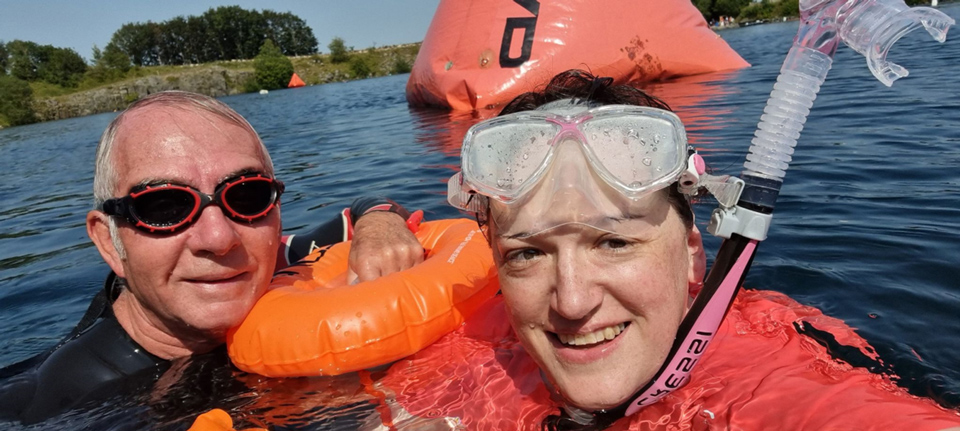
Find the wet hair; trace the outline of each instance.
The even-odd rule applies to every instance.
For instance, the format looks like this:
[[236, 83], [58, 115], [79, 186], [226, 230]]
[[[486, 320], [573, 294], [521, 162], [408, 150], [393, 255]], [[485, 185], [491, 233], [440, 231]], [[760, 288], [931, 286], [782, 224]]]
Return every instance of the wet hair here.
[[[573, 69], [558, 74], [540, 91], [529, 92], [521, 94], [505, 105], [497, 116], [501, 116], [517, 112], [534, 110], [542, 106], [559, 100], [570, 99], [574, 105], [585, 104], [591, 106], [614, 105], [632, 105], [656, 108], [673, 112], [668, 104], [658, 98], [629, 85], [613, 85], [613, 78], [595, 76], [583, 70]], [[688, 230], [694, 226], [694, 216], [690, 200], [676, 186], [670, 185], [665, 191], [668, 202], [676, 209]]]

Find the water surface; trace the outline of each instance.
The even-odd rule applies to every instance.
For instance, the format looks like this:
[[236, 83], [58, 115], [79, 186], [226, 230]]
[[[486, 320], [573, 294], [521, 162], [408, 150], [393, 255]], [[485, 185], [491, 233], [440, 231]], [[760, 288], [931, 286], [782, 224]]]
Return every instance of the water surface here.
[[[907, 67], [911, 75], [888, 89], [871, 76], [862, 57], [843, 46], [811, 112], [780, 197], [769, 239], [762, 244], [745, 286], [781, 291], [857, 328], [911, 391], [931, 396], [951, 409], [960, 405], [960, 368], [956, 346], [960, 345], [960, 138], [960, 86], [950, 73], [960, 61], [960, 40], [954, 35], [942, 46], [917, 33], [906, 36], [891, 52], [891, 59]], [[288, 189], [284, 197], [284, 226], [290, 232], [326, 220], [361, 194], [387, 194], [410, 208], [424, 208], [429, 219], [460, 216], [444, 202], [445, 183], [458, 163], [459, 142], [465, 129], [478, 120], [475, 115], [408, 108], [403, 93], [407, 75], [391, 77], [223, 98], [259, 130]], [[74, 326], [109, 270], [85, 236], [84, 215], [90, 208], [94, 150], [100, 134], [115, 113], [0, 130], [0, 325], [6, 334], [0, 341], [0, 367], [45, 350]], [[190, 399], [224, 393], [220, 405], [242, 411], [250, 425], [281, 415], [293, 429], [356, 429], [381, 406], [370, 394], [357, 394], [357, 377], [281, 380], [261, 379], [228, 370], [205, 370], [196, 388], [179, 388], [180, 407], [139, 399], [66, 415], [35, 427], [105, 429], [184, 428], [198, 412], [182, 406], [208, 406]], [[794, 21], [725, 31], [721, 34], [753, 67], [746, 70], [693, 77], [646, 87], [675, 107], [689, 128], [688, 133], [716, 173], [738, 174], [749, 142], [797, 26]], [[714, 203], [706, 201], [696, 211], [702, 231]], [[960, 19], [960, 4], [940, 9]], [[708, 237], [707, 250], [715, 251], [720, 241]]]

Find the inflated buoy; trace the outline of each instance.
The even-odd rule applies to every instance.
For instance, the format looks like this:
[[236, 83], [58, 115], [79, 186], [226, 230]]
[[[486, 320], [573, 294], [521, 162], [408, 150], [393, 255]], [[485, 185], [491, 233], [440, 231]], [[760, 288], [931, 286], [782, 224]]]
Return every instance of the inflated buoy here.
[[296, 88], [305, 86], [305, 84], [303, 80], [295, 73], [291, 76], [291, 78], [288, 84], [288, 88]]
[[406, 97], [410, 104], [448, 107], [459, 110], [494, 108], [522, 93], [544, 84], [557, 73], [571, 69], [585, 69], [597, 76], [612, 76], [617, 83], [656, 81], [675, 77], [748, 67], [747, 63], [708, 27], [702, 15], [689, 0], [608, 0], [601, 3], [585, 0], [560, 0], [548, 2], [532, 0], [441, 0], [417, 57], [406, 87]]
[[495, 295], [499, 288], [490, 248], [474, 220], [460, 219], [421, 223], [417, 236], [427, 253], [424, 262], [411, 269], [355, 285], [345, 284], [350, 243], [342, 243], [313, 252], [297, 264], [277, 273], [267, 294], [259, 300], [242, 324], [227, 335], [228, 353], [236, 366], [242, 370], [268, 376], [300, 376], [335, 375], [382, 365], [415, 353], [455, 329], [484, 302]]

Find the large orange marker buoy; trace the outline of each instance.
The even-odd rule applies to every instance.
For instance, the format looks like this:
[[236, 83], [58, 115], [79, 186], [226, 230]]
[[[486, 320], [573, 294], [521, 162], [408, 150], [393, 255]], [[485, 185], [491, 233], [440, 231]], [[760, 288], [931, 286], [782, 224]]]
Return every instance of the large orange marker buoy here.
[[303, 80], [295, 73], [292, 76], [288, 85], [288, 88], [294, 88], [306, 86]]
[[748, 67], [747, 63], [708, 27], [701, 13], [687, 0], [557, 0], [549, 2], [534, 0], [441, 0], [422, 45], [406, 87], [406, 97], [410, 104], [448, 107], [459, 110], [472, 110], [498, 107], [520, 94], [544, 84], [557, 73], [573, 68], [584, 69], [596, 75], [614, 77], [617, 83], [654, 81], [675, 77]]

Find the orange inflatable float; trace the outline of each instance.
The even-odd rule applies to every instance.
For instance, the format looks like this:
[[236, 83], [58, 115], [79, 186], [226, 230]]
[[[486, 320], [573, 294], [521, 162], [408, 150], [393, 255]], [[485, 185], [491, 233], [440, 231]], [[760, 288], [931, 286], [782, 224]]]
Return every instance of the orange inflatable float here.
[[548, 2], [532, 0], [441, 0], [419, 52], [406, 87], [406, 96], [409, 103], [417, 106], [440, 106], [460, 110], [495, 108], [547, 81], [559, 72], [574, 68], [587, 69], [595, 75], [614, 77], [617, 83], [654, 81], [676, 77], [749, 67], [747, 63], [708, 27], [702, 15], [689, 0], [607, 0], [600, 2], [585, 0], [559, 0]]
[[343, 243], [315, 251], [295, 265], [277, 273], [267, 294], [259, 300], [243, 323], [227, 335], [228, 353], [236, 366], [245, 371], [273, 377], [335, 375], [386, 364], [415, 353], [455, 329], [484, 302], [495, 295], [499, 288], [489, 246], [474, 220], [461, 219], [424, 222], [416, 234], [427, 253], [424, 262], [408, 270], [354, 285], [346, 284], [347, 262], [350, 244]]

